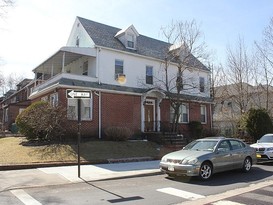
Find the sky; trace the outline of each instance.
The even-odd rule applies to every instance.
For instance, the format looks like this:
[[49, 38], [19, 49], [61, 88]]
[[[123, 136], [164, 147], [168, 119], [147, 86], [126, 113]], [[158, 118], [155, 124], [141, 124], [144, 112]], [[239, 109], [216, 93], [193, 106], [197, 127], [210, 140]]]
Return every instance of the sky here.
[[252, 47], [254, 41], [261, 41], [265, 27], [269, 25], [270, 18], [273, 17], [273, 0], [15, 0], [15, 4], [13, 8], [8, 9], [5, 17], [0, 19], [0, 71], [5, 77], [11, 74], [25, 78], [34, 78], [32, 70], [56, 52], [62, 47], [66, 45], [69, 36], [74, 22], [77, 16], [81, 17], [119, 28], [123, 29], [133, 24], [136, 29], [140, 34], [157, 39], [164, 40], [160, 29], [165, 26], [170, 25], [172, 21], [190, 21], [194, 19], [200, 25], [200, 29], [203, 33], [207, 49], [212, 55], [213, 62], [225, 64], [226, 49], [228, 45], [235, 45], [239, 37], [243, 38], [247, 48]]

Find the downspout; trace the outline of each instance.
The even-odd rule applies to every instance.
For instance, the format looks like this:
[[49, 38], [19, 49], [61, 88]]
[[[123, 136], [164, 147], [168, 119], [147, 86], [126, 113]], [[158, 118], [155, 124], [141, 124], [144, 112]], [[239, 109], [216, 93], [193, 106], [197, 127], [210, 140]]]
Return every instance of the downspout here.
[[101, 139], [101, 91], [96, 91], [93, 93], [99, 97], [98, 108], [98, 131], [99, 139]]
[[213, 128], [213, 119], [212, 108], [212, 104], [210, 104], [210, 116], [211, 124], [210, 122], [211, 127], [211, 131]]
[[99, 60], [100, 60], [99, 56], [101, 49], [102, 48], [97, 47], [96, 54], [96, 75], [98, 78], [98, 84], [101, 84], [101, 78], [100, 71]]
[[145, 119], [144, 114], [145, 116], [144, 109], [144, 105], [146, 98], [146, 96], [144, 95], [142, 96], [141, 97], [141, 132], [144, 132], [145, 126]]
[[[98, 121], [99, 139], [101, 139], [102, 135], [102, 124], [101, 109], [102, 111], [101, 104], [101, 91], [96, 92], [94, 93], [99, 97], [98, 114]], [[101, 84], [101, 80], [100, 69], [99, 63], [100, 57], [99, 59], [101, 48], [99, 47], [97, 47], [96, 52], [96, 75], [98, 78], [98, 82], [99, 86]]]

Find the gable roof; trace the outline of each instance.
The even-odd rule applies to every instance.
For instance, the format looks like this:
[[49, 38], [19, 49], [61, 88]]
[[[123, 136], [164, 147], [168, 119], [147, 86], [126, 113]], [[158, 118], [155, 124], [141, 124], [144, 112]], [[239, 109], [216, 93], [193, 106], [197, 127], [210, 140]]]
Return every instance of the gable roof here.
[[[137, 46], [136, 50], [128, 49], [115, 37], [117, 33], [119, 33], [122, 29], [110, 26], [93, 21], [79, 17], [77, 17], [86, 31], [90, 37], [94, 42], [96, 46], [99, 46], [127, 52], [141, 55], [158, 59], [165, 60], [166, 54], [169, 50], [171, 44], [166, 42], [151, 38], [140, 34], [137, 38]], [[205, 66], [196, 58], [192, 54], [191, 58], [190, 63], [196, 67], [203, 70], [209, 71], [209, 69]]]
[[119, 31], [115, 36], [116, 37], [120, 36], [121, 35], [127, 31], [130, 30], [132, 30], [136, 36], [139, 36], [139, 34], [133, 25], [132, 25], [128, 27]]

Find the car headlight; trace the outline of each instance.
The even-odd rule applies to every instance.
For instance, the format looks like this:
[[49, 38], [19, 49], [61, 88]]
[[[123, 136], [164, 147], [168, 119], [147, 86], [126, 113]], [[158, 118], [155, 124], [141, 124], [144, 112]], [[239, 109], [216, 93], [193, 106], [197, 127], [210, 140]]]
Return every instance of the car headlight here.
[[167, 162], [167, 158], [163, 157], [161, 160], [161, 162]]
[[268, 151], [273, 151], [273, 147], [271, 147], [269, 148], [265, 149]]
[[193, 165], [197, 163], [198, 161], [198, 159], [197, 158], [194, 158], [190, 159], [184, 159], [182, 162], [182, 164], [187, 165]]

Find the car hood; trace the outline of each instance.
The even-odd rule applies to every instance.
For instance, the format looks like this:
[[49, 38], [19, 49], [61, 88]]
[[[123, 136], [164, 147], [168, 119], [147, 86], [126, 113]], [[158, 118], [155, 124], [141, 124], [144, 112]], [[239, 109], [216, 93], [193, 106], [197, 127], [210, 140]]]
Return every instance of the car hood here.
[[178, 159], [182, 160], [186, 158], [197, 158], [201, 156], [208, 155], [206, 154], [210, 154], [213, 152], [209, 151], [205, 151], [191, 150], [178, 150], [180, 151], [173, 152], [168, 154], [163, 157], [163, 158], [172, 159]]
[[266, 148], [273, 147], [273, 143], [257, 143], [249, 145], [254, 148]]

